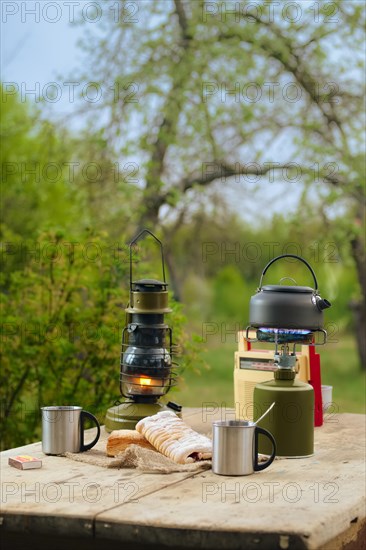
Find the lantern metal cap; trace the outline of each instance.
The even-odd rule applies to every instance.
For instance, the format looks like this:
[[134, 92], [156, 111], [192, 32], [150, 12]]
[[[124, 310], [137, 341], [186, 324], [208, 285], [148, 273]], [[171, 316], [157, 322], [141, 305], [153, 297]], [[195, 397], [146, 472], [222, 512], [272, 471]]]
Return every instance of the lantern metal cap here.
[[168, 284], [165, 282], [154, 279], [142, 279], [137, 281], [132, 282], [131, 286], [131, 290], [134, 291], [153, 292], [157, 292], [166, 291]]

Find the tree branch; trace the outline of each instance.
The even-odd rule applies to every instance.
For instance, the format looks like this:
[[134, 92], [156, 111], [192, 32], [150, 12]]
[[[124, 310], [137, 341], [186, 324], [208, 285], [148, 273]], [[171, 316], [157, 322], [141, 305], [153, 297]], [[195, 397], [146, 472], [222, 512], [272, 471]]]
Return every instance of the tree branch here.
[[183, 41], [192, 39], [188, 31], [188, 22], [184, 8], [181, 0], [174, 0], [175, 8], [176, 12], [178, 16], [179, 24], [183, 40]]
[[[320, 111], [329, 126], [335, 123], [339, 130], [343, 135], [343, 129], [339, 119], [332, 108], [328, 111], [325, 107], [326, 104], [323, 97], [317, 94], [314, 84], [318, 79], [312, 76], [310, 71], [306, 68], [300, 55], [296, 53], [296, 45], [287, 37], [283, 33], [273, 22], [265, 22], [253, 13], [249, 16], [256, 21], [258, 25], [264, 26], [274, 33], [276, 41], [270, 39], [267, 34], [260, 36], [256, 35], [255, 44], [264, 51], [271, 57], [279, 62], [288, 72], [292, 74]], [[234, 36], [250, 44], [254, 44], [254, 40], [252, 36], [243, 34], [243, 26], [237, 31], [224, 32], [220, 34], [220, 38], [233, 38]], [[281, 46], [285, 46], [285, 51]]]
[[231, 177], [241, 175], [249, 175], [264, 176], [272, 170], [277, 170], [289, 167], [285, 164], [278, 164], [268, 163], [269, 166], [259, 166], [254, 169], [247, 168], [246, 166], [238, 162], [233, 165], [229, 165], [225, 163], [221, 163], [217, 161], [206, 163], [207, 168], [210, 164], [213, 169], [208, 172], [203, 172], [203, 165], [201, 175], [196, 175], [183, 179], [180, 185], [182, 191], [185, 192], [196, 185], [205, 186], [218, 179]]

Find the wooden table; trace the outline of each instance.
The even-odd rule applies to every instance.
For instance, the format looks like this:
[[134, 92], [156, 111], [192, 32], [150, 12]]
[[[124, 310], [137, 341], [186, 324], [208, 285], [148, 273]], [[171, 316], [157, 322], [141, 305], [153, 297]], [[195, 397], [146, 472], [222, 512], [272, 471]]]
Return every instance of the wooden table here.
[[[365, 415], [343, 414], [326, 417], [323, 427], [315, 429], [315, 456], [305, 459], [276, 460], [267, 470], [243, 477], [216, 476], [209, 470], [198, 473], [148, 474], [129, 469], [108, 469], [73, 461], [64, 457], [51, 457], [42, 454], [40, 442], [1, 453], [1, 479], [2, 485], [0, 526], [2, 549], [87, 549], [161, 549], [166, 547], [177, 549], [291, 549], [360, 550], [366, 539], [365, 502]], [[206, 409], [184, 409], [184, 419], [198, 431], [210, 434], [212, 421], [219, 418], [233, 419], [232, 411]], [[22, 471], [7, 466], [8, 457], [24, 453], [43, 458], [42, 469]], [[98, 445], [103, 447], [108, 434], [104, 432]]]

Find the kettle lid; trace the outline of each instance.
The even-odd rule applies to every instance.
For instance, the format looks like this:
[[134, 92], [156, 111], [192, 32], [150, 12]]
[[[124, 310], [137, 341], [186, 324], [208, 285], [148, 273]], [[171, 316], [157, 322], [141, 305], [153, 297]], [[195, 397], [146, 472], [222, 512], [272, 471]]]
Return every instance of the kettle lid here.
[[310, 287], [306, 286], [296, 286], [276, 285], [266, 285], [261, 288], [262, 291], [278, 292], [295, 293], [300, 293], [313, 294], [315, 290]]

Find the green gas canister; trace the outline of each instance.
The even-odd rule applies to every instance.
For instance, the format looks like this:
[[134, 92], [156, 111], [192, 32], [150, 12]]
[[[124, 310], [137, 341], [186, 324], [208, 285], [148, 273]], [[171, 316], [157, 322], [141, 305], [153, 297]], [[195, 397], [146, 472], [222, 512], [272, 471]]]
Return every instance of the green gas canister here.
[[[279, 369], [274, 374], [274, 379], [256, 384], [254, 391], [254, 410], [255, 419], [259, 418], [272, 402], [276, 403], [270, 413], [257, 424], [271, 433], [276, 441], [277, 456], [297, 458], [311, 456], [314, 452], [314, 392], [311, 385], [295, 379], [295, 372], [291, 369]], [[265, 454], [271, 454], [270, 446], [265, 438], [259, 438], [259, 452]]]

